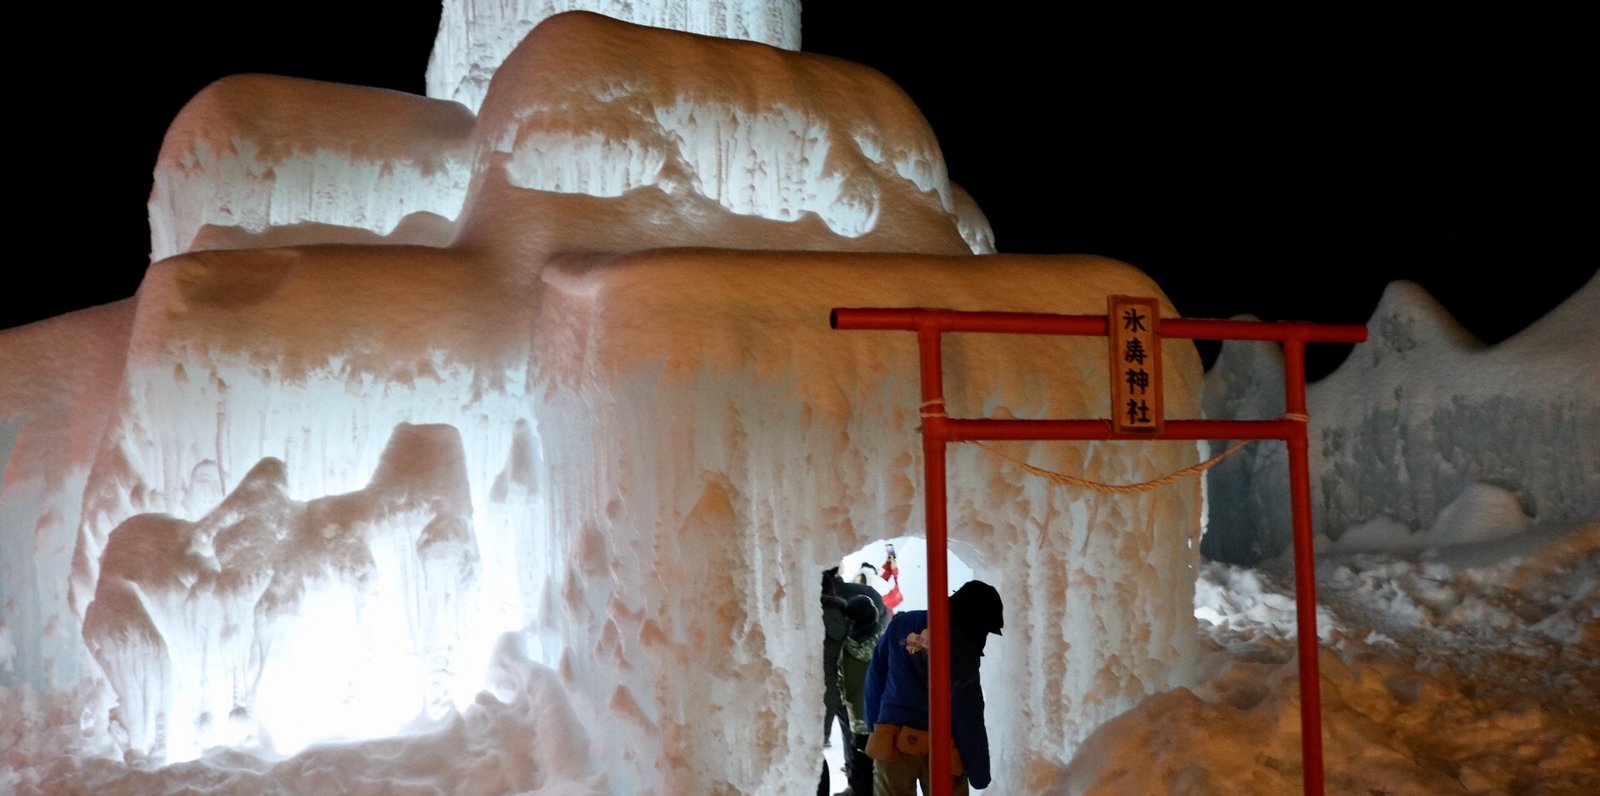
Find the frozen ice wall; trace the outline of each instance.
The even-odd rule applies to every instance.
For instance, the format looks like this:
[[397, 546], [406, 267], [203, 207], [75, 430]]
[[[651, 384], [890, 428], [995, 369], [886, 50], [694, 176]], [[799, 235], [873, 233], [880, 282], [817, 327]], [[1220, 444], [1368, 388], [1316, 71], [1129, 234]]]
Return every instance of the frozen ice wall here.
[[[624, 717], [630, 747], [673, 763], [664, 773], [668, 793], [687, 788], [723, 764], [724, 742], [740, 749], [739, 769], [712, 780], [734, 791], [804, 780], [814, 768], [817, 714], [815, 573], [869, 541], [920, 531], [922, 521], [914, 335], [832, 331], [812, 320], [832, 306], [1006, 305], [1092, 314], [1108, 291], [1154, 289], [1123, 265], [1096, 259], [770, 255], [757, 258], [662, 254], [553, 266], [539, 338], [557, 347], [538, 358], [557, 383], [540, 412], [550, 488], [590, 501], [564, 506], [553, 527], [583, 527], [585, 558], [558, 574], [564, 660], [584, 692], [627, 706], [671, 695]], [[952, 452], [951, 527], [959, 555], [1008, 599], [1008, 635], [990, 646], [985, 670], [999, 768], [1019, 794], [1049, 782], [1086, 732], [1146, 694], [1180, 681], [1193, 644], [1192, 587], [1198, 484], [1136, 497], [1093, 498], [1029, 478], [982, 450], [965, 446]], [[977, 336], [953, 342], [946, 355], [952, 413], [1030, 417], [1091, 415], [1106, 406], [1103, 341], [1055, 342]], [[1016, 446], [1009, 451], [1061, 471], [1129, 482], [1194, 461], [1194, 447], [1179, 442]], [[1175, 411], [1193, 411], [1194, 353], [1174, 348]], [[690, 318], [705, 329], [704, 343], [684, 349], [661, 333]], [[727, 299], [708, 306], [689, 290], [662, 290], [673, 285], [739, 284]], [[730, 682], [740, 682], [759, 713], [725, 708]], [[734, 646], [705, 652], [705, 643], [732, 629]], [[544, 323], [586, 318], [573, 335]], [[638, 665], [639, 655], [665, 656], [669, 667]], [[623, 313], [636, 320], [619, 326], [604, 319]]]
[[[497, 163], [488, 176], [518, 190], [667, 203], [680, 224], [690, 224], [682, 243], [702, 246], [709, 231], [694, 222], [732, 215], [801, 223], [798, 234], [833, 247], [872, 251], [967, 252], [959, 225], [951, 224], [959, 210], [937, 142], [926, 122], [898, 87], [877, 73], [829, 57], [804, 57], [755, 43], [724, 40], [693, 49], [650, 47], [648, 28], [634, 28], [599, 41], [579, 33], [571, 23], [539, 27], [504, 63], [480, 114], [481, 155]], [[763, 237], [723, 244], [786, 249], [781, 239], [763, 244]], [[571, 74], [574, 62], [585, 64], [582, 75]], [[737, 75], [726, 72], [729, 63], [739, 63]], [[817, 220], [828, 233], [809, 227]], [[614, 243], [605, 250], [627, 251]]]
[[152, 233], [152, 262], [187, 251], [318, 243], [410, 243], [441, 246], [451, 242], [471, 176], [473, 115], [455, 102], [423, 100], [401, 92], [265, 75], [236, 75], [214, 82], [189, 101], [168, 129], [155, 168], [149, 211]]
[[458, 102], [477, 112], [496, 69], [533, 29], [546, 18], [568, 11], [589, 11], [635, 24], [731, 39], [744, 39], [790, 50], [800, 49], [800, 0], [721, 0], [712, 3], [693, 0], [658, 0], [649, 3], [620, 0], [443, 0], [439, 30], [427, 72], [428, 96]]
[[[1251, 564], [1289, 548], [1292, 524], [1289, 502], [1279, 497], [1289, 491], [1285, 443], [1256, 441], [1210, 468], [1205, 475], [1207, 524], [1201, 551], [1210, 560]], [[1204, 379], [1203, 404], [1207, 418], [1245, 421], [1279, 417], [1285, 412], [1283, 355], [1279, 343], [1226, 341]], [[1312, 413], [1311, 429], [1323, 420], [1318, 413]], [[1232, 442], [1213, 443], [1214, 450], [1225, 450]]]
[[243, 475], [224, 501], [193, 523], [169, 514], [139, 514], [122, 523], [107, 541], [95, 592], [83, 620], [83, 638], [120, 699], [115, 721], [136, 750], [187, 758], [208, 747], [245, 744], [295, 750], [323, 737], [330, 726], [352, 737], [381, 737], [421, 716], [440, 719], [455, 707], [451, 690], [463, 632], [480, 603], [478, 559], [459, 435], [451, 425], [399, 425], [369, 484], [357, 491], [300, 502], [288, 497], [285, 462], [269, 457]]
[[78, 629], [79, 617], [68, 606], [68, 581], [86, 482], [108, 420], [116, 405], [135, 303], [123, 301], [0, 332], [0, 398], [0, 566], [0, 685], [22, 685], [37, 689], [80, 679], [85, 659]]
[[[1314, 529], [1349, 548], [1402, 549], [1499, 538], [1542, 525], [1574, 524], [1600, 517], [1600, 367], [1600, 279], [1592, 279], [1561, 306], [1520, 333], [1492, 347], [1479, 343], [1416, 283], [1390, 284], [1369, 322], [1369, 336], [1332, 375], [1308, 387]], [[1243, 457], [1212, 470], [1211, 496], [1206, 553], [1221, 560], [1249, 563], [1286, 551], [1291, 527], [1283, 446], [1256, 445]], [[1282, 360], [1275, 346], [1228, 344], [1207, 378], [1206, 411], [1213, 417], [1272, 416], [1282, 410]]]
[[[1135, 268], [1094, 257], [974, 257], [988, 237], [981, 214], [948, 179], [932, 132], [894, 84], [862, 67], [755, 44], [642, 28], [584, 13], [546, 19], [497, 70], [476, 118], [431, 101], [261, 76], [216, 83], [175, 121], [156, 179], [171, 229], [196, 230], [195, 250], [153, 264], [119, 333], [127, 343], [85, 375], [105, 390], [74, 399], [102, 413], [55, 412], [86, 423], [71, 455], [35, 442], [27, 410], [3, 413], [11, 450], [3, 504], [35, 525], [6, 527], [6, 544], [72, 550], [71, 589], [6, 587], [6, 628], [23, 628], [30, 600], [83, 638], [79, 660], [112, 684], [119, 704], [95, 725], [138, 755], [181, 760], [219, 743], [289, 752], [321, 737], [377, 737], [478, 699], [492, 649], [511, 643], [554, 672], [592, 741], [587, 766], [614, 792], [775, 792], [815, 776], [821, 708], [817, 573], [867, 542], [922, 532], [915, 336], [829, 330], [829, 310], [844, 305], [1099, 314], [1107, 294], [1161, 295]], [[951, 534], [962, 558], [1007, 597], [1008, 633], [985, 660], [997, 768], [1019, 793], [1045, 788], [1094, 725], [1183, 680], [1195, 640], [1192, 597], [1201, 493], [1194, 482], [1136, 496], [1081, 495], [1028, 476], [980, 449], [960, 445], [951, 452]], [[948, 340], [944, 363], [953, 415], [1103, 417], [1108, 403], [1103, 340], [971, 336]], [[448, 192], [375, 181], [366, 222], [337, 200], [310, 214], [259, 215], [261, 230], [230, 221], [205, 198], [274, 195], [289, 183], [337, 186], [340, 161], [356, 181], [405, 163], [472, 164], [458, 216], [407, 198]], [[1148, 480], [1196, 461], [1193, 443], [1113, 443], [1005, 445], [1040, 466], [1117, 483]], [[35, 466], [21, 453], [82, 468], [57, 494], [82, 520], [42, 510], [12, 486]], [[1200, 370], [1193, 346], [1174, 340], [1163, 354], [1171, 415], [1197, 416]], [[383, 106], [414, 126], [361, 125], [344, 144], [326, 143], [341, 105]], [[325, 246], [381, 214], [401, 227], [420, 214], [439, 216], [432, 245], [403, 245], [380, 224]], [[185, 160], [204, 141], [229, 141], [234, 158]], [[314, 151], [313, 178], [275, 173]], [[253, 115], [253, 97], [290, 98]]]

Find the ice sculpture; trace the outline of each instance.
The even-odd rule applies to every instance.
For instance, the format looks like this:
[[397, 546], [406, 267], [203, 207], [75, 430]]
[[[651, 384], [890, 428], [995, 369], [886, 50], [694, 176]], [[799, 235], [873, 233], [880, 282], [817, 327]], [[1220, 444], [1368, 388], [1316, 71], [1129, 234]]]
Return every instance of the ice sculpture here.
[[493, 73], [534, 27], [547, 18], [567, 11], [589, 11], [639, 25], [725, 38], [748, 40], [790, 50], [800, 50], [800, 0], [722, 0], [708, 3], [695, 0], [656, 0], [652, 2], [631, 2], [627, 0], [515, 0], [511, 2], [475, 2], [471, 0], [444, 0], [439, 30], [427, 71], [427, 95], [458, 102], [476, 112], [481, 105]]
[[[140, 514], [122, 523], [108, 540], [93, 600], [85, 615], [83, 637], [121, 700], [117, 719], [136, 749], [196, 750], [211, 746], [267, 742], [275, 747], [298, 750], [336, 725], [355, 737], [383, 736], [421, 715], [441, 717], [452, 707], [449, 678], [469, 610], [476, 610], [479, 562], [459, 438], [453, 427], [399, 425], [366, 489], [300, 503], [286, 496], [285, 462], [269, 457], [250, 470], [221, 504], [193, 523], [165, 514]], [[269, 727], [271, 738], [255, 737]]]
[[[1600, 513], [1600, 333], [1600, 280], [1598, 276], [1537, 323], [1495, 346], [1483, 346], [1419, 286], [1408, 282], [1391, 283], [1373, 314], [1370, 340], [1356, 348], [1337, 371], [1308, 388], [1315, 530], [1337, 540], [1349, 528], [1363, 528], [1372, 536], [1362, 542], [1385, 548], [1420, 548], [1436, 537], [1427, 532], [1442, 524], [1458, 538], [1486, 539], [1520, 532], [1536, 524], [1557, 525], [1587, 521]], [[1288, 550], [1287, 472], [1281, 446], [1252, 451], [1214, 471], [1206, 553], [1220, 560], [1250, 564]], [[1281, 356], [1263, 346], [1228, 343], [1207, 378], [1206, 410], [1213, 415], [1267, 417], [1281, 411]], [[1461, 530], [1470, 516], [1471, 533]]]
[[455, 102], [425, 100], [400, 92], [262, 75], [238, 75], [214, 82], [190, 101], [168, 129], [156, 165], [150, 205], [153, 262], [187, 251], [318, 243], [409, 243], [442, 246], [452, 241], [471, 175], [474, 116]]
[[[133, 754], [183, 760], [214, 744], [252, 744], [282, 755], [318, 739], [380, 736], [475, 699], [491, 652], [507, 632], [560, 678], [612, 792], [771, 792], [814, 776], [821, 708], [816, 572], [872, 540], [921, 532], [915, 343], [907, 336], [830, 331], [833, 306], [916, 306], [1096, 314], [1109, 294], [1161, 294], [1137, 269], [1097, 257], [992, 256], [981, 212], [947, 179], [936, 139], [903, 93], [878, 73], [841, 61], [572, 13], [548, 17], [495, 68], [476, 116], [437, 101], [258, 75], [214, 84], [175, 120], [159, 164], [151, 224], [179, 254], [153, 264], [124, 322], [125, 357], [103, 362], [96, 380], [114, 386], [69, 452], [40, 444], [35, 421], [6, 415], [13, 451], [4, 503], [8, 539], [32, 532], [36, 547], [73, 547], [70, 596], [35, 583], [39, 612], [82, 627], [85, 667], [114, 683], [120, 703], [110, 718]], [[961, 448], [951, 457], [951, 533], [961, 557], [1006, 595], [1011, 633], [988, 653], [996, 765], [1022, 791], [1042, 785], [1094, 726], [1151, 693], [1183, 683], [1195, 640], [1192, 595], [1201, 492], [1196, 482], [1138, 496], [1076, 494], [1025, 476], [979, 449]], [[1108, 401], [1103, 341], [968, 337], [946, 345], [952, 413], [1026, 417], [1104, 415]], [[1039, 465], [1114, 482], [1142, 481], [1195, 462], [1192, 443], [1009, 444]], [[1171, 416], [1198, 417], [1200, 366], [1191, 344], [1172, 340], [1163, 355]], [[21, 450], [73, 475], [23, 496], [10, 487]], [[310, 713], [324, 705], [371, 705], [373, 670], [394, 674], [386, 709]], [[368, 118], [334, 141], [342, 119], [378, 107], [396, 127]], [[343, 175], [374, 187], [353, 207]], [[306, 680], [308, 702], [292, 703], [288, 680]]]

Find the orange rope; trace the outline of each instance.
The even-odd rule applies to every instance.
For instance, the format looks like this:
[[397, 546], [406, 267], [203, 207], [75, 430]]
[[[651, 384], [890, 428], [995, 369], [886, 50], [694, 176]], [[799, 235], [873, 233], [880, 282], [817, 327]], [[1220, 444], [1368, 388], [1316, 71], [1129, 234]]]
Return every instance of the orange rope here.
[[1028, 472], [1059, 484], [1081, 487], [1104, 493], [1133, 494], [1157, 488], [1203, 472], [1240, 449], [1254, 440], [1244, 440], [1204, 462], [1184, 468], [1174, 473], [1137, 484], [1119, 485], [1107, 484], [1051, 471], [1039, 468], [981, 442], [973, 441], [974, 445], [1018, 466]]
[[[979, 441], [968, 442], [1020, 467], [1028, 472], [1059, 484], [1080, 487], [1103, 493], [1129, 494], [1147, 491], [1202, 473], [1214, 466], [1255, 440], [1243, 440], [1205, 461], [1182, 469], [1170, 474], [1140, 483], [1124, 485], [1107, 484], [1039, 468]], [[1308, 423], [1309, 416], [1302, 413], [1286, 413], [1283, 418]]]

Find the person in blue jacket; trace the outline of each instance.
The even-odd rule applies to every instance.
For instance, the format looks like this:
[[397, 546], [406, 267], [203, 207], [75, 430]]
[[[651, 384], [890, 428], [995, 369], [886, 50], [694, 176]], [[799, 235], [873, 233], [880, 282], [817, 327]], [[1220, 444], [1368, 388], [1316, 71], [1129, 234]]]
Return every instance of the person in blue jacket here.
[[[915, 796], [917, 783], [929, 794], [928, 650], [930, 646], [927, 611], [900, 612], [893, 618], [874, 651], [865, 684], [865, 715], [870, 736], [867, 753], [874, 759], [874, 796]], [[967, 795], [969, 787], [984, 789], [991, 783], [988, 743], [979, 668], [988, 634], [1002, 635], [1004, 606], [998, 592], [989, 584], [974, 580], [965, 584], [950, 597], [951, 639], [952, 735], [958, 759], [953, 761], [953, 794]]]

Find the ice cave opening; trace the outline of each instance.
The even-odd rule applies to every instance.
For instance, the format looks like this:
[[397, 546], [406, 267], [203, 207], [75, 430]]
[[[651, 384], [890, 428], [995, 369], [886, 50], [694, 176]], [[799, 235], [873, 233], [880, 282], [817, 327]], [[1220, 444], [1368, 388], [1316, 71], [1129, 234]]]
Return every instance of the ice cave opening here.
[[[927, 570], [928, 552], [926, 540], [920, 536], [900, 536], [870, 543], [842, 557], [839, 576], [849, 579], [863, 578], [884, 593], [897, 584], [884, 577], [885, 563], [893, 556], [898, 574], [897, 583], [903, 600], [896, 605], [896, 611], [923, 610], [927, 609]], [[947, 580], [951, 591], [974, 578], [974, 569], [952, 548], [946, 552], [947, 564]]]

